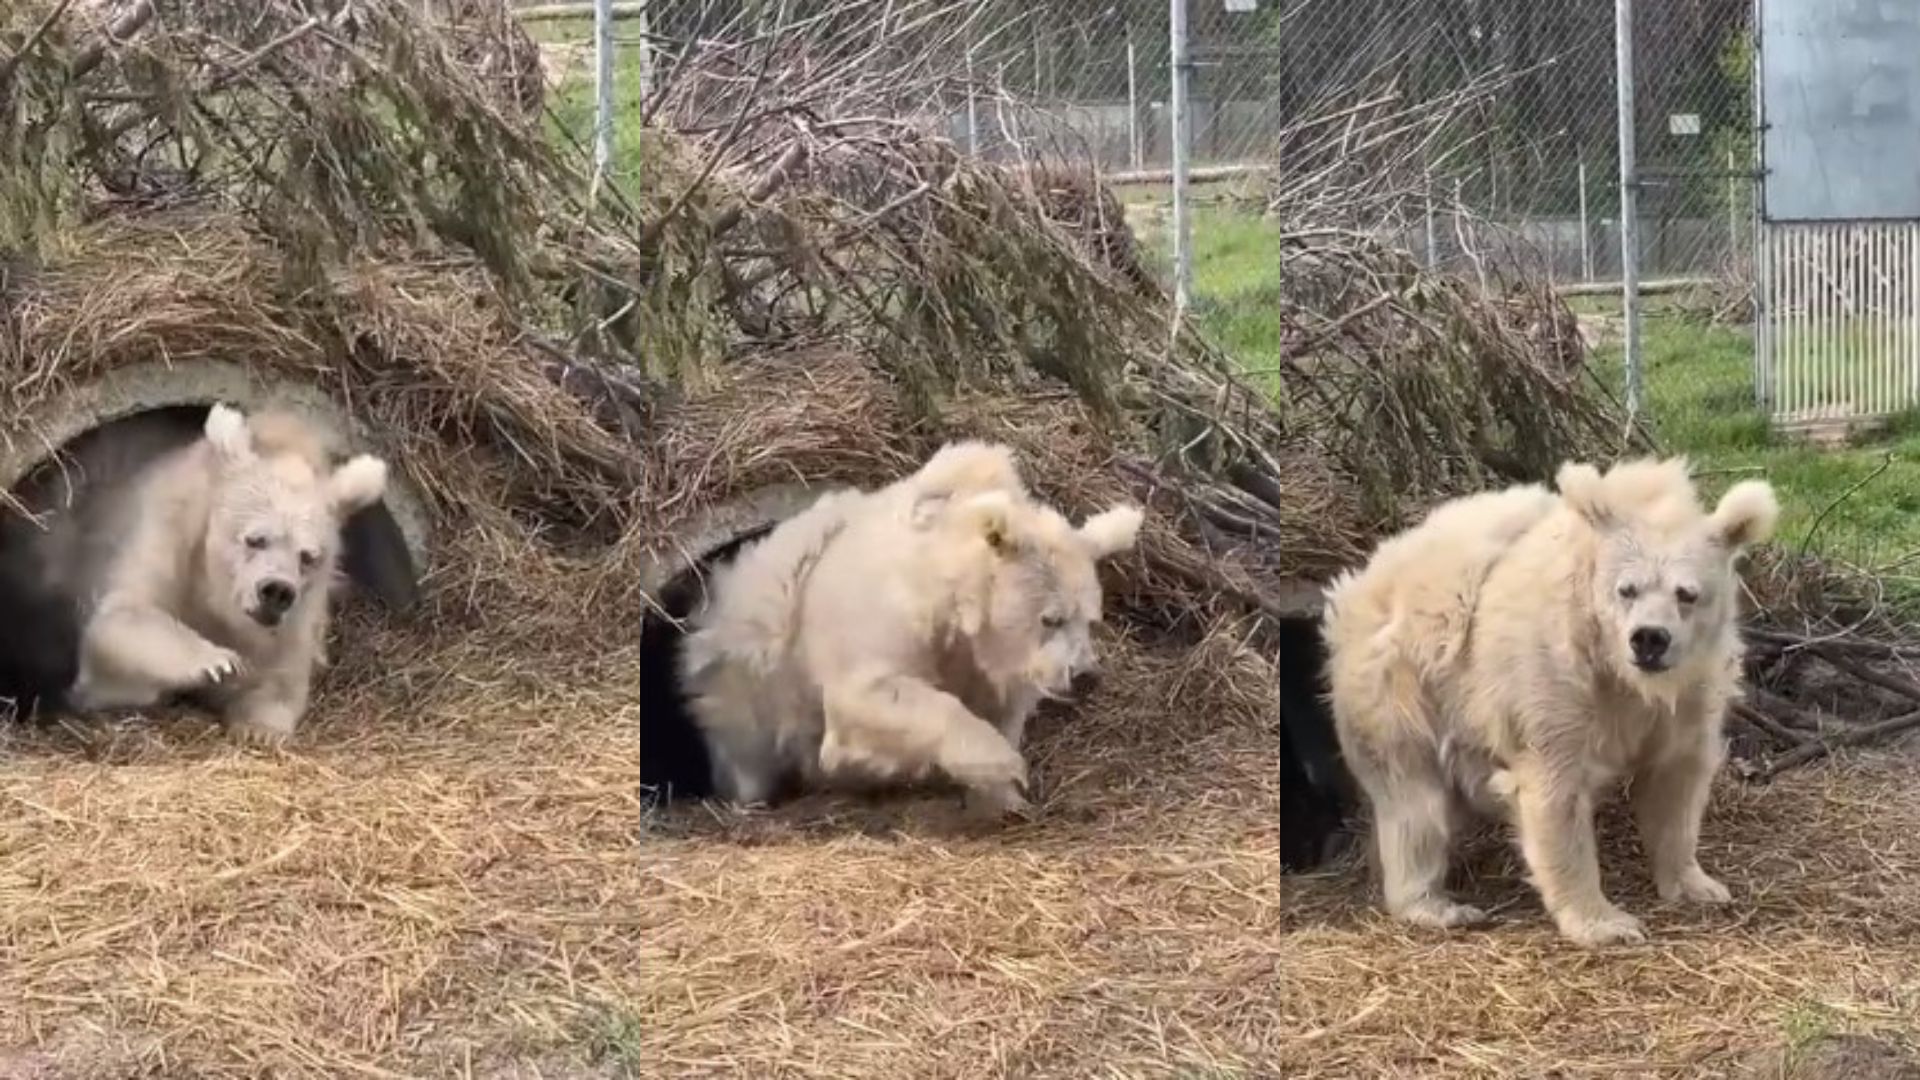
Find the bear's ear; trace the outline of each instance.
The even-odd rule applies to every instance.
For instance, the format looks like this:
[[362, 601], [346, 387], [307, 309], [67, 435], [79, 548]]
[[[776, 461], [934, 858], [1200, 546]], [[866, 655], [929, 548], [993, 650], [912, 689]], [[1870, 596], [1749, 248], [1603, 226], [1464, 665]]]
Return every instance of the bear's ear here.
[[1012, 496], [1004, 491], [992, 491], [971, 497], [958, 505], [953, 510], [962, 529], [981, 536], [994, 551], [1003, 554], [1011, 554], [1021, 546], [1016, 530], [1015, 514], [1016, 508]]
[[935, 494], [924, 494], [915, 499], [909, 510], [909, 524], [917, 531], [923, 531], [932, 526], [952, 503], [951, 493], [942, 492]]
[[222, 403], [213, 405], [207, 416], [204, 426], [205, 437], [220, 457], [228, 462], [238, 462], [250, 459], [253, 455], [250, 435], [244, 414]]
[[1711, 519], [1711, 527], [1716, 540], [1731, 553], [1751, 545], [1763, 542], [1772, 536], [1780, 511], [1777, 498], [1769, 483], [1761, 480], [1749, 480], [1736, 484], [1726, 492], [1717, 505]]
[[388, 470], [384, 461], [377, 457], [362, 454], [352, 458], [333, 471], [328, 481], [329, 501], [335, 517], [343, 519], [382, 498], [385, 492]]
[[1562, 465], [1556, 474], [1555, 484], [1563, 501], [1596, 528], [1609, 528], [1614, 520], [1613, 512], [1606, 495], [1602, 475], [1596, 467], [1587, 463], [1569, 462]]
[[1007, 445], [973, 440], [947, 443], [926, 461], [914, 477], [915, 483], [929, 493], [968, 495], [1000, 490], [1019, 495], [1025, 494], [1014, 451]]
[[1144, 517], [1143, 512], [1138, 507], [1122, 504], [1113, 507], [1088, 519], [1080, 526], [1078, 533], [1097, 561], [1130, 549], [1135, 545]]
[[1026, 494], [1012, 450], [1004, 445], [969, 440], [945, 445], [931, 457], [909, 481], [919, 492], [908, 514], [914, 529], [925, 529], [936, 521], [944, 510], [958, 498], [995, 491], [1022, 497]]

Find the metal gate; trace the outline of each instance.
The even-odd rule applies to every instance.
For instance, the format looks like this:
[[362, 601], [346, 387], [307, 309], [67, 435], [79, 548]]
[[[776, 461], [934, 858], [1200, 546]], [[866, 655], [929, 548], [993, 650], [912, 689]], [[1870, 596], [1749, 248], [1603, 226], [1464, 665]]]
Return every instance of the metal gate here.
[[1755, 383], [1761, 404], [1782, 428], [1807, 430], [1870, 420], [1920, 406], [1920, 4], [1910, 0], [1757, 0], [1757, 98], [1761, 175], [1756, 251]]

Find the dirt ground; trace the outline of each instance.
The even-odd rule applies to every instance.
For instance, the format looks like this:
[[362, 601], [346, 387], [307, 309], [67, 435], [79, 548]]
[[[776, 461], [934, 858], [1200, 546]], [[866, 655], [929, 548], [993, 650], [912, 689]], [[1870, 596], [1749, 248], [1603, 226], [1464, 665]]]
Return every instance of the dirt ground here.
[[1704, 827], [1702, 864], [1732, 888], [1736, 903], [1720, 911], [1659, 904], [1626, 820], [1617, 803], [1603, 817], [1603, 874], [1614, 901], [1646, 919], [1651, 938], [1645, 945], [1590, 952], [1562, 943], [1520, 875], [1516, 853], [1498, 836], [1478, 837], [1470, 845], [1460, 891], [1497, 915], [1492, 928], [1447, 934], [1391, 924], [1369, 905], [1364, 864], [1354, 859], [1324, 874], [1286, 879], [1285, 956], [1273, 995], [1285, 1029], [1276, 1066], [1286, 1075], [1339, 1077], [1654, 1076], [1910, 1076], [1916, 1065], [1909, 1043], [1920, 1030], [1920, 756], [1889, 751], [1791, 771], [1767, 787], [1721, 781]]

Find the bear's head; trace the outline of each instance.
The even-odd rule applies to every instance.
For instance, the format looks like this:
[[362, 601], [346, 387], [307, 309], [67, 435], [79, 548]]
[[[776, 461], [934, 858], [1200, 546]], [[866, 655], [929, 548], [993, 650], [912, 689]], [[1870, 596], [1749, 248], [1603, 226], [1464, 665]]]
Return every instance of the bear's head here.
[[1699, 665], [1724, 661], [1723, 642], [1738, 617], [1736, 558], [1745, 548], [1770, 537], [1780, 512], [1776, 498], [1766, 481], [1745, 481], [1730, 488], [1710, 514], [1700, 507], [1684, 457], [1664, 460], [1645, 459], [1618, 464], [1603, 475], [1591, 465], [1571, 463], [1560, 468], [1556, 482], [1565, 503], [1595, 534], [1590, 604], [1613, 667], [1626, 678], [1657, 682], [1673, 673], [1684, 678], [1696, 673]]
[[1054, 509], [1002, 489], [973, 496], [956, 503], [946, 524], [974, 542], [982, 560], [975, 588], [958, 613], [959, 630], [968, 638], [977, 668], [1004, 691], [1023, 686], [1048, 698], [1070, 697], [1079, 680], [1098, 671], [1091, 627], [1101, 618], [1103, 597], [1096, 567], [1099, 560], [1132, 548], [1144, 517], [1138, 508], [1122, 505], [1108, 509], [1076, 527]]
[[272, 630], [303, 604], [324, 603], [338, 564], [341, 526], [347, 517], [384, 496], [388, 469], [381, 459], [361, 454], [334, 468], [313, 432], [295, 417], [271, 412], [249, 418], [226, 405], [215, 405], [203, 428], [214, 466], [204, 547], [204, 600], [225, 620]]

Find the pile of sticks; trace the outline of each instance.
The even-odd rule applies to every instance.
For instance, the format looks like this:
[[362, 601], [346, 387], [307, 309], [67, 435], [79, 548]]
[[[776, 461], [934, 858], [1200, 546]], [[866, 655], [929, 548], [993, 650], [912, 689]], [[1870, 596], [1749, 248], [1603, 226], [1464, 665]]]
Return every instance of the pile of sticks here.
[[[1736, 763], [1742, 777], [1760, 783], [1793, 768], [1824, 757], [1838, 749], [1885, 743], [1920, 727], [1920, 679], [1907, 672], [1908, 666], [1920, 660], [1920, 645], [1896, 644], [1848, 634], [1812, 634], [1750, 626], [1746, 632], [1748, 643], [1745, 699], [1732, 705], [1732, 718], [1758, 737], [1762, 752]], [[1822, 693], [1821, 686], [1847, 688], [1846, 707], [1834, 708], [1833, 693]]]

